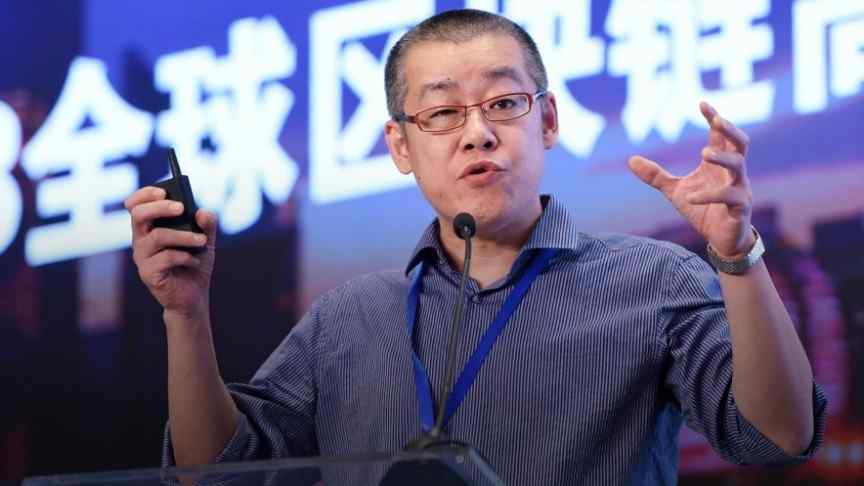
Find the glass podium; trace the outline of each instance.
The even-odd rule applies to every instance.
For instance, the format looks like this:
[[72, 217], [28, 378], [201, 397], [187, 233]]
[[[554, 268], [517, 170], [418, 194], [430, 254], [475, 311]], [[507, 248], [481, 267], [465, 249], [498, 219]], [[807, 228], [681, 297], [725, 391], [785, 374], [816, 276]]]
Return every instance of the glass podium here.
[[230, 463], [189, 468], [161, 468], [34, 477], [25, 479], [21, 486], [98, 486], [108, 485], [131, 486], [170, 485], [303, 486], [357, 485], [384, 486], [407, 485], [413, 486], [434, 485], [499, 486], [504, 484], [489, 466], [473, 449], [455, 447], [440, 451], [408, 452], [372, 454], [360, 456], [297, 458]]

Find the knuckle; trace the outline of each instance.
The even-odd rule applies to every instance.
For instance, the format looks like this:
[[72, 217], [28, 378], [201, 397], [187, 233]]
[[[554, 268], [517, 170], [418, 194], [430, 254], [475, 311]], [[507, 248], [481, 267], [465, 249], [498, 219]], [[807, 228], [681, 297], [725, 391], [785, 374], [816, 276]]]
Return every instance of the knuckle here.
[[188, 252], [181, 250], [169, 250], [168, 263], [170, 267], [184, 266], [188, 266], [192, 265], [194, 257]]
[[164, 251], [150, 258], [150, 265], [151, 271], [153, 275], [163, 274], [167, 271], [174, 266], [171, 260], [171, 256]]
[[132, 252], [132, 258], [136, 265], [139, 264], [139, 261], [143, 253], [142, 244], [143, 246], [143, 238], [139, 237], [133, 237], [132, 246], [131, 244]]
[[150, 237], [152, 242], [154, 246], [160, 249], [170, 244], [170, 234], [168, 229], [164, 228], [154, 228], [150, 233]]
[[150, 234], [140, 240], [138, 250], [141, 254], [141, 258], [143, 259], [152, 257], [158, 250], [158, 244]]
[[153, 286], [158, 279], [156, 277], [156, 273], [154, 269], [146, 265], [139, 266], [138, 272], [139, 276], [143, 283], [149, 287]]
[[141, 189], [142, 193], [146, 194], [151, 200], [156, 200], [160, 199], [165, 196], [161, 193], [164, 191], [156, 186], [150, 185]]
[[136, 262], [136, 264], [140, 265], [153, 253], [149, 250], [152, 246], [152, 239], [148, 237], [142, 237], [133, 242], [133, 258]]
[[141, 225], [150, 223], [154, 218], [153, 212], [151, 207], [147, 204], [139, 204], [134, 207], [131, 213], [132, 219], [134, 223]]
[[144, 209], [142, 205], [134, 205], [129, 211], [133, 222], [138, 223], [142, 221]]
[[163, 257], [163, 264], [167, 267], [172, 267], [178, 265], [181, 261], [181, 256], [177, 254], [178, 252], [171, 250], [165, 250]]
[[151, 275], [156, 273], [164, 267], [158, 255], [142, 258], [140, 267], [141, 271], [146, 274]]
[[141, 249], [142, 251], [146, 250], [146, 253], [152, 256], [154, 254], [158, 252], [162, 245], [162, 242], [160, 238], [160, 233], [153, 229], [146, 237], [142, 238], [141, 243]]
[[206, 238], [206, 236], [197, 233], [189, 232], [184, 232], [187, 233], [184, 238], [190, 246], [199, 246], [202, 237]]

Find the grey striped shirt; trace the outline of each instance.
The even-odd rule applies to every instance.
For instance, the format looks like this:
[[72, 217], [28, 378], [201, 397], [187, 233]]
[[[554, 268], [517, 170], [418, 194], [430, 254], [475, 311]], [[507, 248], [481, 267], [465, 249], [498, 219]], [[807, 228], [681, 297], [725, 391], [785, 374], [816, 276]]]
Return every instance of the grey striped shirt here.
[[[507, 277], [483, 290], [469, 280], [458, 354], [460, 370], [537, 248], [562, 249], [533, 284], [495, 344], [466, 397], [447, 428], [451, 438], [474, 445], [507, 484], [573, 485], [676, 484], [678, 459], [677, 435], [682, 421], [705, 436], [722, 456], [735, 463], [795, 463], [810, 457], [823, 436], [826, 400], [818, 386], [814, 386], [815, 440], [803, 456], [791, 458], [754, 428], [737, 410], [731, 388], [731, 349], [729, 328], [716, 275], [700, 258], [674, 244], [625, 235], [580, 233], [564, 206], [544, 195], [544, 213]], [[304, 455], [339, 455], [398, 450], [420, 434], [421, 427], [413, 378], [405, 308], [411, 273], [422, 258], [429, 267], [423, 277], [416, 333], [416, 351], [429, 372], [433, 390], [439, 390], [444, 376], [447, 329], [458, 294], [459, 273], [448, 263], [438, 239], [438, 224], [433, 222], [424, 233], [405, 271], [386, 271], [358, 277], [321, 296], [249, 382], [228, 386], [242, 414], [235, 435], [217, 460], [232, 461]], [[167, 433], [163, 461], [171, 465], [173, 457]]]

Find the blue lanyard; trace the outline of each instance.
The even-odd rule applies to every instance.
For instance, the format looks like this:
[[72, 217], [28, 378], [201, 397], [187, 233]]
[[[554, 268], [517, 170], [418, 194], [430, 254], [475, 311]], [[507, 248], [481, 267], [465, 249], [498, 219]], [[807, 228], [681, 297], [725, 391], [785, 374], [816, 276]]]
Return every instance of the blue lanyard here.
[[[544, 249], [539, 252], [517, 282], [490, 326], [485, 332], [473, 353], [455, 383], [446, 406], [443, 426], [445, 427], [465, 398], [492, 346], [505, 327], [509, 319], [524, 297], [528, 289], [553, 256], [557, 255], [558, 249]], [[435, 406], [430, 383], [426, 369], [417, 355], [414, 345], [414, 333], [421, 289], [421, 280], [426, 266], [421, 261], [420, 266], [413, 279], [407, 300], [406, 313], [410, 343], [412, 348], [412, 359], [415, 384], [421, 419], [421, 424], [425, 432], [431, 431], [435, 424]]]

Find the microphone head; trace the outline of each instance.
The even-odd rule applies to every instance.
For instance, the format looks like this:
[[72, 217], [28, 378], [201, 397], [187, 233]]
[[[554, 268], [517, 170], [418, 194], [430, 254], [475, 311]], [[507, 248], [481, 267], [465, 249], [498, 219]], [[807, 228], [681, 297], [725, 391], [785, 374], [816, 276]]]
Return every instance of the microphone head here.
[[453, 221], [453, 227], [456, 234], [462, 239], [470, 238], [474, 236], [476, 232], [476, 225], [473, 216], [468, 213], [462, 212], [455, 217]]

